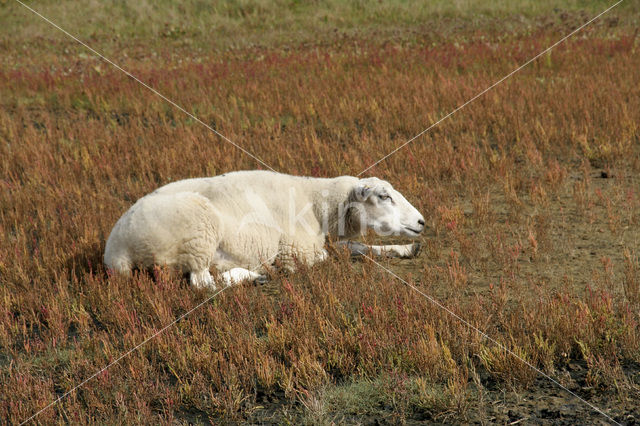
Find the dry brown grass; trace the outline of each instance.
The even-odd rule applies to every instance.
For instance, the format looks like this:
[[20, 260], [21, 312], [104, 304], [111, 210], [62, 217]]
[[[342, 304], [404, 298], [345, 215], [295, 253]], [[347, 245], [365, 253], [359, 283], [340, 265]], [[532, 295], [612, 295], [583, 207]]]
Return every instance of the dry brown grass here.
[[[620, 420], [637, 413], [640, 352], [638, 269], [640, 69], [639, 43], [632, 28], [609, 30], [602, 28], [569, 41], [370, 171], [393, 182], [425, 215], [431, 230], [423, 239], [425, 249], [419, 259], [384, 263], [514, 352]], [[0, 380], [0, 418], [12, 424], [23, 420], [209, 296], [167, 270], [128, 278], [106, 276], [101, 261], [104, 241], [115, 221], [135, 199], [171, 180], [257, 167], [256, 163], [131, 80], [99, 61], [70, 54], [51, 60], [25, 59], [29, 66], [0, 69]], [[511, 419], [491, 395], [553, 389], [530, 369], [369, 262], [355, 263], [341, 256], [288, 276], [278, 275], [266, 286], [241, 285], [230, 289], [39, 416], [38, 422], [161, 422], [285, 418], [324, 421], [382, 414], [390, 421], [418, 418], [468, 419], [480, 412], [497, 422]], [[280, 171], [317, 176], [356, 174], [558, 38], [554, 28], [490, 43], [479, 37], [437, 45], [372, 43], [357, 39], [326, 46], [228, 52], [215, 57], [182, 51], [133, 59], [117, 58], [123, 66]], [[365, 395], [355, 408], [344, 392]], [[594, 414], [574, 401], [576, 417]]]

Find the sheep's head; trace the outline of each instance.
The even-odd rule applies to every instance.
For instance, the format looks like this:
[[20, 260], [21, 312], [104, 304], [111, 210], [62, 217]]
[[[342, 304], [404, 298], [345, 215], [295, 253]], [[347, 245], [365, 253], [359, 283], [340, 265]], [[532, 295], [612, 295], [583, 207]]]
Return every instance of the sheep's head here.
[[407, 201], [405, 197], [393, 188], [391, 184], [383, 180], [373, 177], [359, 180], [349, 198], [349, 214], [354, 230], [363, 233], [368, 229], [372, 229], [379, 235], [399, 235], [415, 237], [423, 231], [425, 223], [423, 217], [417, 209]]

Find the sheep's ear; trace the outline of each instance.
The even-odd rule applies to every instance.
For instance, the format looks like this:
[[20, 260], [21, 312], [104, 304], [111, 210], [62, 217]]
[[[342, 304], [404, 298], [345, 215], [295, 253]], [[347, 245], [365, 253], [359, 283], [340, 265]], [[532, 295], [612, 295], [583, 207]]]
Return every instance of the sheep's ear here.
[[370, 197], [373, 192], [373, 188], [367, 185], [363, 184], [360, 184], [355, 187], [353, 191], [354, 191], [355, 199], [360, 202], [364, 202], [365, 201]]

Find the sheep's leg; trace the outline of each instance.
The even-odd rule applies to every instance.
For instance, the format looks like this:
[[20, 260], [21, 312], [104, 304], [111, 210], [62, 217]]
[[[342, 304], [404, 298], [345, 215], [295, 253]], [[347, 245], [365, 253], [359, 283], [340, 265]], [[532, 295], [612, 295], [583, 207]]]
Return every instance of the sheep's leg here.
[[350, 241], [338, 241], [338, 246], [348, 248], [352, 257], [359, 257], [365, 255], [371, 254], [375, 256], [380, 256], [406, 258], [416, 257], [421, 249], [421, 243], [414, 243], [402, 245], [367, 245], [362, 243]]
[[228, 286], [235, 284], [244, 280], [248, 280], [262, 282], [266, 281], [266, 276], [257, 273], [243, 268], [236, 267], [232, 269], [221, 274], [222, 281]]
[[210, 270], [205, 270], [197, 272], [190, 272], [190, 283], [197, 288], [201, 288], [208, 287], [214, 289], [216, 288], [214, 280], [209, 271]]
[[310, 244], [303, 246], [297, 246], [285, 244], [281, 244], [279, 255], [279, 266], [288, 271], [294, 271], [296, 268], [296, 262], [294, 259], [308, 265], [312, 265], [324, 261], [329, 257], [329, 253], [318, 243], [316, 244]]

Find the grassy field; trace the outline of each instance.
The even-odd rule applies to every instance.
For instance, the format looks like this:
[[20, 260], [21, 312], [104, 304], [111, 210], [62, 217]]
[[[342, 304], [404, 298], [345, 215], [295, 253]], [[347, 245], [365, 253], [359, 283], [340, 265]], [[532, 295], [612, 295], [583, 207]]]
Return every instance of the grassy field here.
[[[419, 258], [383, 261], [383, 265], [620, 423], [640, 422], [640, 49], [638, 4], [628, 1], [366, 173], [390, 180], [424, 215], [428, 226]], [[611, 4], [598, 1], [439, 2], [245, 1], [207, 3], [203, 2], [29, 2], [35, 8], [279, 171], [314, 176], [357, 174]], [[0, 422], [19, 424], [211, 295], [191, 288], [183, 277], [162, 269], [128, 278], [107, 275], [101, 262], [105, 240], [116, 220], [137, 198], [170, 181], [261, 166], [252, 159], [11, 0], [0, 3], [0, 291]], [[239, 285], [221, 294], [37, 416], [38, 423], [350, 423], [397, 422], [547, 423], [608, 422], [606, 418], [369, 261], [353, 261], [338, 252], [330, 261], [289, 274], [275, 272], [269, 284]]]

